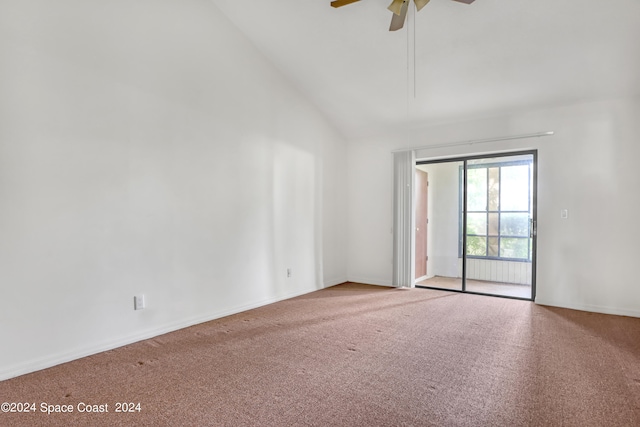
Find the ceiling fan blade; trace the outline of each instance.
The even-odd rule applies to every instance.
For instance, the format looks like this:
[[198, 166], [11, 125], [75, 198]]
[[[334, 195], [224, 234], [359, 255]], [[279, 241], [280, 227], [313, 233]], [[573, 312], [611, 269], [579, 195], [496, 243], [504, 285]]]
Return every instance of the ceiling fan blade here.
[[403, 28], [407, 13], [408, 7], [408, 1], [404, 1], [402, 5], [401, 11], [400, 15], [393, 13], [389, 31], [396, 31]]
[[388, 10], [392, 11], [395, 15], [400, 16], [402, 11], [403, 6], [407, 3], [407, 0], [393, 0], [391, 4], [389, 5]]
[[466, 4], [470, 4], [474, 2], [476, 0], [455, 0], [453, 1], [461, 2]]
[[[414, 0], [414, 2], [418, 11], [419, 11], [425, 6], [429, 3], [430, 0]], [[470, 0], [472, 1], [474, 0]]]
[[335, 1], [331, 1], [330, 5], [335, 8], [341, 7], [352, 3], [360, 1], [361, 0], [333, 0]]

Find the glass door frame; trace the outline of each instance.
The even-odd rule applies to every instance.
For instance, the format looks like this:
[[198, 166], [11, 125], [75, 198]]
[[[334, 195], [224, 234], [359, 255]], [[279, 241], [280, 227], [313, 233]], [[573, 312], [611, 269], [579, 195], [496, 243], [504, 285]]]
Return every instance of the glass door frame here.
[[[537, 238], [537, 178], [538, 152], [535, 148], [531, 150], [526, 150], [483, 154], [458, 157], [442, 158], [431, 160], [422, 160], [416, 161], [416, 165], [462, 162], [463, 177], [462, 206], [462, 283], [461, 290], [440, 288], [430, 286], [416, 285], [416, 288], [432, 289], [463, 293], [530, 301], [535, 301], [536, 293]], [[504, 157], [520, 156], [522, 155], [531, 155], [533, 159], [532, 164], [532, 170], [531, 183], [532, 189], [530, 234], [531, 240], [531, 294], [530, 298], [470, 291], [466, 288], [467, 269], [467, 184], [468, 160], [489, 159]]]

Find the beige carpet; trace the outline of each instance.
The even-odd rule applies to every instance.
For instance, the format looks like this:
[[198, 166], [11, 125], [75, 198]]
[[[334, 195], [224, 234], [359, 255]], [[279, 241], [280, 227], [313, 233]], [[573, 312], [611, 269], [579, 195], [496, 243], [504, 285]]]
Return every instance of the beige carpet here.
[[[0, 414], [1, 426], [429, 426], [640, 426], [640, 319], [536, 306], [531, 302], [419, 289], [401, 290], [354, 284], [346, 284], [200, 325], [0, 383], [0, 402], [35, 402], [38, 413]], [[75, 412], [46, 414], [39, 412], [41, 404], [71, 404]], [[76, 411], [80, 403], [109, 405], [109, 413], [87, 414]], [[113, 413], [117, 402], [140, 402], [140, 412]]]

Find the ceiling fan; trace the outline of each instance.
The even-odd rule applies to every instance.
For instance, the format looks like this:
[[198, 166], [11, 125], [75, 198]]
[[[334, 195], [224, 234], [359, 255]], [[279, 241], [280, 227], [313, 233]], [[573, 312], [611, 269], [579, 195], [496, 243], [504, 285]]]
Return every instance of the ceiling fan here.
[[[393, 15], [389, 31], [395, 31], [401, 29], [404, 25], [408, 8], [409, 0], [393, 0], [388, 9], [393, 12]], [[330, 3], [332, 7], [336, 8], [360, 1], [361, 0], [335, 0]], [[431, 0], [413, 0], [418, 11], [419, 11]], [[467, 4], [471, 4], [474, 0], [453, 0]]]

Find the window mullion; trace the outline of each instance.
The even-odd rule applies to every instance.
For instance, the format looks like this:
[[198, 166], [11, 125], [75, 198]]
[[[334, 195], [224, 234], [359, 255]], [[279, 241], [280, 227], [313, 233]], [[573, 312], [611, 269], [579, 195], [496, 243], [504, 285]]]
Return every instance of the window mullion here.
[[485, 210], [484, 215], [485, 213], [485, 257], [489, 257], [489, 216], [488, 214], [490, 202], [490, 185], [489, 168], [485, 166], [486, 187]]
[[497, 236], [498, 234], [498, 249], [497, 254], [499, 259], [502, 254], [501, 250], [502, 240], [501, 236], [501, 232], [502, 210], [501, 212], [502, 206], [501, 202], [502, 198], [501, 196], [502, 192], [502, 166], [498, 166], [498, 170], [498, 225]]

